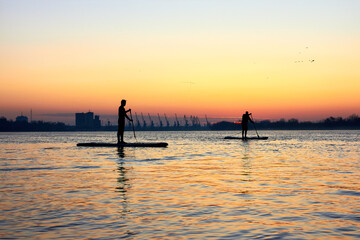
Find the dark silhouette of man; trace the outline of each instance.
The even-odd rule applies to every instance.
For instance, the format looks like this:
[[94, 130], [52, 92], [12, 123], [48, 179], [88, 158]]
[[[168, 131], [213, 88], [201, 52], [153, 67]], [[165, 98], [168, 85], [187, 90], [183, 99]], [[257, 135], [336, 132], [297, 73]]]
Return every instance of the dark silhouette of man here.
[[121, 102], [121, 105], [118, 110], [118, 128], [117, 137], [118, 143], [125, 143], [123, 138], [125, 126], [125, 118], [132, 122], [133, 120], [128, 117], [126, 113], [131, 111], [131, 109], [127, 110], [125, 110], [126, 100], [123, 99]]
[[250, 118], [251, 112], [249, 115], [248, 111], [245, 111], [247, 112], [242, 115], [242, 138], [246, 138], [247, 136], [248, 127], [248, 123], [249, 121], [253, 123], [254, 123], [252, 119]]

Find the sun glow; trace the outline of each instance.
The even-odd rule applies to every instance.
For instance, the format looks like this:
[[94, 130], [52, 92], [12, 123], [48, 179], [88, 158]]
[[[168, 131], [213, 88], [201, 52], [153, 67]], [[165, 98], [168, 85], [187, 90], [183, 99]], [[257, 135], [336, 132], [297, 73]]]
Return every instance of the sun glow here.
[[[254, 20], [253, 16], [243, 9], [254, 10], [252, 5], [228, 4], [221, 5], [218, 13], [224, 17], [215, 21], [208, 6], [193, 5], [188, 13], [189, 19], [181, 24], [182, 14], [173, 10], [172, 15], [167, 15], [168, 23], [154, 8], [153, 23], [143, 26], [145, 19], [134, 8], [127, 6], [140, 18], [133, 21], [130, 13], [120, 17], [105, 6], [103, 10], [109, 10], [108, 15], [100, 16], [96, 25], [93, 18], [85, 12], [82, 20], [74, 14], [81, 10], [76, 6], [68, 6], [73, 10], [68, 17], [74, 20], [74, 25], [58, 14], [51, 4], [43, 3], [31, 5], [29, 10], [18, 9], [11, 3], [2, 4], [7, 13], [1, 18], [10, 25], [1, 28], [0, 63], [0, 111], [1, 115], [10, 115], [33, 108], [42, 113], [51, 113], [85, 111], [89, 109], [100, 114], [115, 114], [122, 98], [128, 99], [128, 106], [139, 112], [166, 113], [184, 112], [188, 114], [227, 117], [241, 116], [241, 112], [249, 110], [266, 119], [282, 118], [317, 119], [325, 116], [359, 114], [360, 98], [358, 94], [360, 71], [357, 66], [360, 62], [359, 25], [354, 24], [355, 12], [346, 12], [346, 18], [339, 18], [330, 14], [334, 9], [329, 6], [328, 12], [323, 15], [330, 24], [341, 20], [346, 29], [328, 25], [313, 25], [291, 6], [285, 4], [279, 9], [269, 5], [269, 12], [265, 12], [257, 20], [244, 25], [244, 20]], [[293, 11], [294, 28], [282, 29], [288, 17], [285, 11]], [[93, 27], [85, 27], [82, 32], [77, 32], [85, 22], [94, 23]], [[34, 20], [31, 8], [40, 7]], [[243, 10], [243, 14], [232, 12], [231, 8]], [[308, 17], [317, 18], [317, 12], [310, 12]], [[260, 28], [259, 19], [268, 28]], [[33, 33], [24, 28], [31, 24]], [[91, 3], [86, 10], [93, 12]], [[116, 21], [109, 24], [109, 17]], [[269, 21], [269, 15], [277, 17]], [[197, 18], [201, 11], [203, 19]], [[123, 20], [128, 20], [128, 25], [124, 25]], [[55, 15], [49, 16], [50, 9]], [[24, 10], [27, 15], [20, 15]], [[346, 11], [342, 8], [335, 11]]]

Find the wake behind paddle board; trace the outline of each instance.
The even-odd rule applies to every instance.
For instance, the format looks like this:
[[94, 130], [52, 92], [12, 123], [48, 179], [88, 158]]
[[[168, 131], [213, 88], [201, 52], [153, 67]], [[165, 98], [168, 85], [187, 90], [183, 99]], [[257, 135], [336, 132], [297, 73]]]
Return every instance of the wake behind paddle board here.
[[90, 147], [167, 147], [168, 145], [168, 143], [163, 142], [159, 142], [139, 143], [102, 143], [94, 142], [91, 142], [87, 143], [78, 143], [77, 146]]
[[269, 138], [267, 137], [245, 137], [247, 138], [237, 137], [227, 136], [223, 139], [232, 139], [243, 140], [247, 141], [245, 140], [266, 140]]

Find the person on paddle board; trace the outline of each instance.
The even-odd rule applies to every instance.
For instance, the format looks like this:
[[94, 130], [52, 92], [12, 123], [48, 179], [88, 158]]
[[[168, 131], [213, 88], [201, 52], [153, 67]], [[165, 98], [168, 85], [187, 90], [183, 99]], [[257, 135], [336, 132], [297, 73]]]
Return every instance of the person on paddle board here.
[[248, 123], [249, 121], [253, 123], [254, 123], [250, 116], [252, 114], [250, 113], [249, 115], [248, 111], [245, 111], [247, 112], [242, 115], [242, 123], [241, 121], [242, 127], [242, 138], [246, 138], [247, 136], [248, 127]]
[[121, 105], [118, 110], [118, 128], [117, 137], [118, 143], [125, 143], [123, 139], [124, 132], [125, 126], [125, 119], [126, 117], [129, 121], [133, 121], [132, 119], [128, 117], [126, 113], [131, 111], [131, 109], [127, 110], [125, 110], [126, 100], [123, 99], [121, 102]]

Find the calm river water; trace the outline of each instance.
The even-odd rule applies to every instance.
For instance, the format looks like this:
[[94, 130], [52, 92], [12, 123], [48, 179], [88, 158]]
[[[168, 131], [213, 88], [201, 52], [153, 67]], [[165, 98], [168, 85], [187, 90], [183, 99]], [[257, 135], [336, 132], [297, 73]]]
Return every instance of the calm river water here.
[[[169, 143], [168, 148], [98, 148], [76, 147], [77, 142], [115, 142], [116, 132], [12, 133], [0, 133], [0, 238], [7, 239], [220, 239], [360, 239], [360, 131], [262, 131], [259, 135], [270, 136], [268, 141], [255, 141], [223, 140], [224, 136], [237, 136], [239, 132], [137, 132], [137, 141], [165, 141]], [[131, 132], [125, 132], [129, 142], [134, 140]]]

